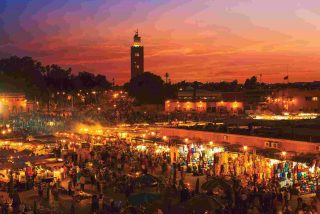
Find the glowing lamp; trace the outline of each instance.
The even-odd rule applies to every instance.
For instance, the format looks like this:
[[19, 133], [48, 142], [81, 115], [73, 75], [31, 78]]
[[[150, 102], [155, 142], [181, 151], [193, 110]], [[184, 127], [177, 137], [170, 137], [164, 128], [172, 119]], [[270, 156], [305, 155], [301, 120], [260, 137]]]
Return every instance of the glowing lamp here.
[[236, 102], [233, 102], [232, 107], [234, 108], [238, 108], [238, 102], [234, 101]]
[[246, 151], [248, 150], [248, 147], [247, 146], [243, 146], [243, 150]]

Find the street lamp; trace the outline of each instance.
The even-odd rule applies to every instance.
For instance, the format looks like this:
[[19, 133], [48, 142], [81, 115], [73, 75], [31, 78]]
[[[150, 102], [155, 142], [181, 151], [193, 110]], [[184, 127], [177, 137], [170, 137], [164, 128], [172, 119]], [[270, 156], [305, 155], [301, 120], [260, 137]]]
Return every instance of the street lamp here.
[[189, 140], [190, 139], [186, 138], [183, 140], [187, 143]]
[[119, 95], [120, 94], [117, 93], [113, 94], [113, 98], [117, 98]]
[[243, 150], [246, 152], [248, 149], [248, 147], [247, 146], [243, 146]]

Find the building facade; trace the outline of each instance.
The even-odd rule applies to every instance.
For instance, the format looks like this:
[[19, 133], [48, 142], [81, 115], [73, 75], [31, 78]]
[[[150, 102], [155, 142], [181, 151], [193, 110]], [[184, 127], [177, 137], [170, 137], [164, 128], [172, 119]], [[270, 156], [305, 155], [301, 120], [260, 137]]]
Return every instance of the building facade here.
[[167, 100], [165, 103], [165, 112], [185, 112], [206, 113], [213, 113], [222, 115], [226, 114], [227, 115], [237, 115], [242, 114], [244, 113], [244, 109], [243, 102], [237, 101], [187, 101], [171, 100]]
[[219, 92], [215, 92], [203, 90], [195, 90], [191, 88], [187, 88], [186, 90], [180, 90], [178, 93], [178, 99], [174, 100], [167, 100], [165, 103], [165, 112], [185, 112], [206, 113], [210, 113], [232, 115], [238, 115], [244, 113], [244, 105], [240, 94], [236, 92], [225, 92], [227, 93]]
[[17, 93], [9, 92], [7, 93], [0, 93], [0, 118], [2, 119], [6, 119], [13, 115], [15, 115], [19, 113], [30, 112], [34, 110], [34, 103], [27, 100], [24, 94], [22, 93]]
[[295, 113], [303, 112], [310, 113], [320, 113], [320, 89], [314, 89], [310, 90], [306, 89], [301, 89], [290, 88], [286, 89], [273, 91], [271, 95], [267, 97], [266, 104], [266, 109], [274, 113], [280, 113], [284, 112]]
[[136, 77], [144, 72], [144, 48], [141, 44], [141, 38], [138, 33], [138, 31], [137, 30], [133, 38], [134, 42], [132, 47], [131, 45], [131, 79]]

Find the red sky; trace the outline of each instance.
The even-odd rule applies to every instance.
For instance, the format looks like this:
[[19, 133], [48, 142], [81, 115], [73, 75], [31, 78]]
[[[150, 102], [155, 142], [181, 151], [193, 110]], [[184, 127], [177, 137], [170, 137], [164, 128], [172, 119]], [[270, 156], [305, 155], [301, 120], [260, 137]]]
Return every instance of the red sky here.
[[108, 79], [114, 78], [118, 84], [128, 81], [130, 74], [130, 47], [135, 28], [139, 28], [145, 50], [145, 71], [151, 71], [162, 76], [168, 71], [173, 82], [185, 80], [190, 81], [216, 81], [237, 79], [241, 82], [253, 75], [262, 74], [262, 80], [266, 82], [281, 82], [283, 77], [289, 74], [291, 81], [309, 81], [320, 80], [320, 0], [303, 1], [299, 0], [270, 0], [266, 1], [258, 0], [177, 0], [107, 0], [68, 0], [64, 1], [56, 0], [45, 1], [27, 0], [5, 0], [0, 3], [0, 56], [11, 54], [32, 56], [45, 64], [54, 63], [67, 67], [72, 67], [75, 72], [85, 70], [106, 75]]

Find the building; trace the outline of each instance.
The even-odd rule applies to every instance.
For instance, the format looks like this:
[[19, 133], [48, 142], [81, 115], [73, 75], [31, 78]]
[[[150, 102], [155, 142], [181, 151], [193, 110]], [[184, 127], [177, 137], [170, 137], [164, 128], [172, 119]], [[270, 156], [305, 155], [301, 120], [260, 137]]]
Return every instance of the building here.
[[271, 91], [267, 89], [252, 89], [250, 90], [244, 90], [243, 94], [244, 94], [243, 100], [244, 98], [245, 102], [245, 110], [248, 111], [254, 111], [258, 110], [260, 105], [265, 102], [266, 98], [272, 91]]
[[133, 38], [134, 42], [132, 47], [131, 45], [131, 79], [143, 73], [144, 71], [144, 48], [141, 44], [141, 38], [138, 33], [138, 31], [137, 30]]
[[267, 97], [266, 102], [266, 109], [274, 113], [280, 113], [284, 112], [295, 113], [303, 112], [308, 113], [320, 113], [320, 89], [305, 89], [287, 88], [289, 89], [284, 89], [273, 91], [270, 96]]
[[185, 112], [206, 112], [207, 110], [207, 102], [199, 101], [187, 101], [171, 100], [167, 100], [165, 103], [165, 112], [180, 112], [178, 111]]
[[205, 100], [209, 101], [216, 100], [222, 100], [221, 93], [217, 92], [214, 92], [206, 90], [199, 89], [195, 89], [191, 87], [188, 87], [184, 89], [180, 89], [178, 92], [178, 100]]
[[27, 100], [24, 94], [20, 93], [9, 92], [7, 93], [0, 93], [0, 118], [2, 119], [6, 119], [13, 115], [15, 115], [19, 113], [29, 112], [34, 110], [34, 103]]
[[242, 100], [243, 96], [241, 92], [215, 92], [204, 90], [196, 90], [190, 87], [183, 90], [178, 91], [178, 100], [167, 100], [165, 103], [165, 112], [189, 112], [208, 113], [221, 114], [232, 115], [236, 115], [244, 113], [244, 105]]

